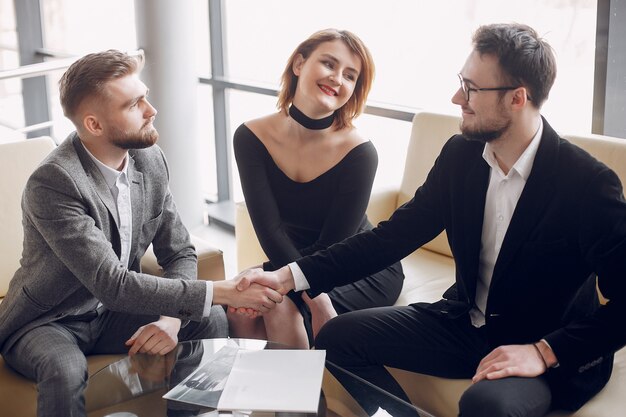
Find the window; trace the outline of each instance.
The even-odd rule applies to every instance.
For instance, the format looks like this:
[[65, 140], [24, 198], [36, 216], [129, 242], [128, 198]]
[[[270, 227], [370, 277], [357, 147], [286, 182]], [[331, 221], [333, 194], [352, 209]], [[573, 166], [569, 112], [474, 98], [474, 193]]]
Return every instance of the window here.
[[[409, 2], [401, 0], [378, 1], [374, 0], [319, 0], [315, 2], [286, 2], [278, 0], [225, 0], [228, 74], [230, 78], [277, 85], [287, 59], [298, 44], [316, 30], [331, 27], [350, 30], [362, 38], [374, 56], [377, 72], [369, 102], [404, 106], [459, 115], [458, 109], [449, 101], [458, 88], [457, 74], [470, 51], [472, 32], [481, 24], [516, 21], [530, 25], [549, 41], [556, 53], [558, 69], [557, 79], [542, 112], [556, 129], [567, 131], [590, 132], [592, 115], [597, 1], [585, 0], [531, 0], [526, 2], [487, 0], [458, 2], [453, 0]], [[376, 184], [385, 185], [400, 181], [397, 161], [402, 159], [410, 131], [409, 123], [365, 115], [355, 123], [366, 137], [371, 138], [378, 149], [380, 160]], [[258, 117], [274, 110], [269, 106], [263, 108], [254, 100], [231, 100], [231, 128], [250, 118]], [[241, 193], [235, 185], [233, 194], [236, 200], [241, 199]], [[233, 180], [238, 175], [233, 163]]]
[[378, 71], [369, 101], [400, 105], [458, 114], [456, 107], [449, 102], [458, 87], [457, 74], [470, 50], [471, 33], [481, 24], [513, 21], [529, 24], [552, 45], [556, 53], [558, 68], [557, 80], [543, 111], [552, 124], [568, 130], [589, 132], [591, 128], [593, 77], [595, 57], [596, 0], [530, 0], [525, 2], [494, 0], [467, 1], [459, 2], [454, 0], [409, 2], [401, 0], [378, 1], [374, 0], [319, 0], [315, 2], [286, 2], [279, 0], [230, 0], [225, 2], [226, 10], [229, 72], [231, 77], [277, 84], [287, 59], [298, 43], [317, 30], [329, 27], [351, 30], [362, 38], [373, 54]]

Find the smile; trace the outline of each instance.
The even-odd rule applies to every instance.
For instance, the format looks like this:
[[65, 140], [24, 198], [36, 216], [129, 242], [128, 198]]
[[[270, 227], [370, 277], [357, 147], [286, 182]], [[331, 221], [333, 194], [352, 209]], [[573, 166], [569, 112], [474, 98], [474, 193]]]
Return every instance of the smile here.
[[337, 94], [337, 92], [333, 89], [332, 88], [325, 85], [319, 85], [319, 88], [327, 95], [332, 96], [336, 96]]

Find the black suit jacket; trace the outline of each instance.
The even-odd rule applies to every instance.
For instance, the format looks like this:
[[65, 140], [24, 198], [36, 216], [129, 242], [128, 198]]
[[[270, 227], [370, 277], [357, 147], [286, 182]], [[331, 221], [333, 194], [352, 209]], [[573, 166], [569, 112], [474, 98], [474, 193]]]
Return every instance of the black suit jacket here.
[[[626, 207], [620, 182], [615, 173], [581, 149], [560, 138], [544, 119], [544, 130], [531, 173], [516, 207], [493, 272], [486, 311], [486, 329], [490, 346], [530, 343], [545, 337], [559, 360], [560, 366], [548, 372], [555, 407], [577, 409], [607, 383], [612, 367], [612, 354], [626, 343], [626, 332], [621, 330], [626, 313]], [[416, 192], [414, 198], [396, 210], [389, 220], [382, 222], [374, 229], [357, 235], [314, 255], [297, 260], [311, 286], [311, 296], [370, 274], [406, 256], [445, 230], [456, 263], [456, 282], [444, 295], [442, 300], [425, 307], [453, 319], [466, 314], [474, 306], [485, 199], [491, 170], [482, 157], [484, 145], [456, 135], [446, 143], [424, 183]], [[611, 301], [600, 307], [595, 290], [595, 275], [603, 295]]]

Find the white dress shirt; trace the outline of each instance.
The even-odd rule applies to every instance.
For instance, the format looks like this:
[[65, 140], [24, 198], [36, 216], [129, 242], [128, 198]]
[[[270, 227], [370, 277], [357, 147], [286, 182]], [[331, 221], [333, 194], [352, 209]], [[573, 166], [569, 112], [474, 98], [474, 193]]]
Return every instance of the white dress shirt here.
[[486, 144], [483, 153], [483, 157], [490, 167], [490, 177], [486, 197], [481, 242], [478, 277], [475, 299], [475, 307], [469, 311], [473, 326], [480, 327], [485, 324], [485, 313], [490, 285], [495, 265], [505, 236], [517, 204], [531, 171], [540, 141], [543, 128], [542, 121], [531, 142], [506, 175], [499, 166], [489, 143]]

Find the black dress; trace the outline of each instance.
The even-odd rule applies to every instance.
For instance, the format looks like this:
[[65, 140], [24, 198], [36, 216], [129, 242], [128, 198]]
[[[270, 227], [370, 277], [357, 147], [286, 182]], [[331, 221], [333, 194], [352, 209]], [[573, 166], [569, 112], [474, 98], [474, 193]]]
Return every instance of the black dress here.
[[[313, 180], [304, 183], [293, 181], [280, 170], [263, 144], [249, 128], [243, 124], [234, 133], [234, 151], [247, 207], [258, 239], [269, 261], [264, 264], [264, 270], [276, 270], [289, 263], [372, 227], [365, 214], [378, 162], [377, 153], [372, 143], [368, 141], [355, 147], [337, 164]], [[393, 305], [400, 293], [404, 277], [400, 262], [351, 284], [334, 288], [328, 294], [338, 314], [366, 308]], [[309, 312], [300, 294], [290, 295], [305, 317], [305, 324], [310, 335]]]

